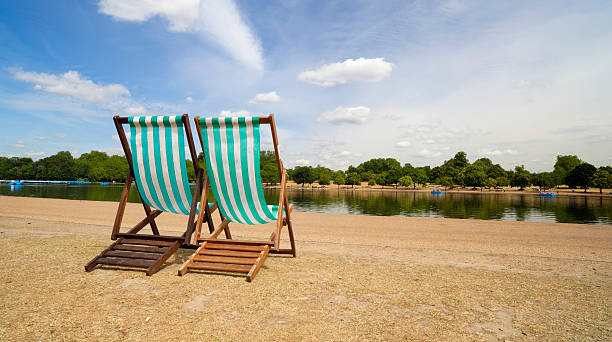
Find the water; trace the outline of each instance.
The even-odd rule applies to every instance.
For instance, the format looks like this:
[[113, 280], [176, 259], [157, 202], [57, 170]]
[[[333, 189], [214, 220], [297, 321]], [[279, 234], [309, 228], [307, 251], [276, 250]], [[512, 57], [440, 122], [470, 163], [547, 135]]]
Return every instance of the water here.
[[[480, 193], [446, 193], [442, 195], [433, 195], [428, 192], [400, 191], [349, 191], [330, 188], [326, 190], [289, 190], [289, 198], [296, 211], [324, 213], [390, 216], [433, 217], [496, 220], [602, 224], [612, 225], [612, 197], [562, 196], [552, 198], [540, 197], [530, 194]], [[80, 200], [119, 201], [123, 186], [118, 184], [104, 186], [96, 184], [78, 185], [66, 185], [62, 184], [10, 186], [6, 184], [0, 184], [0, 195], [30, 197], [59, 198]], [[265, 195], [268, 203], [278, 203], [278, 189], [265, 189]], [[134, 185], [127, 199], [131, 202], [140, 202]], [[212, 193], [209, 198], [213, 201]]]

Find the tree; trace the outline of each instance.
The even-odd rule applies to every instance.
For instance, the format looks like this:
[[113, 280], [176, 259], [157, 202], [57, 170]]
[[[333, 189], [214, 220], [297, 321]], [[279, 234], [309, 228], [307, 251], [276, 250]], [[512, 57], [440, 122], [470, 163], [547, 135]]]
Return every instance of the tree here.
[[414, 189], [416, 189], [416, 185], [417, 183], [423, 185], [427, 182], [427, 174], [425, 169], [423, 168], [414, 168], [411, 173], [406, 174], [409, 175], [413, 181], [413, 185]]
[[590, 180], [591, 185], [600, 189], [600, 194], [604, 193], [603, 192], [603, 188], [611, 188], [612, 186], [612, 174], [611, 174], [604, 168], [599, 168], [592, 176]]
[[481, 159], [477, 159], [473, 164], [474, 165], [478, 164], [482, 166], [482, 168], [486, 171], [488, 171], [489, 168], [493, 166], [493, 165], [492, 161], [488, 158], [479, 158]]
[[455, 155], [450, 161], [452, 165], [460, 170], [469, 165], [469, 161], [465, 152], [461, 151], [455, 154]]
[[570, 171], [572, 170], [583, 162], [575, 155], [558, 155], [556, 162], [554, 165], [554, 169], [553, 173], [555, 178], [555, 185], [559, 185], [564, 183], [566, 178]]
[[404, 176], [399, 179], [399, 184], [404, 187], [408, 187], [414, 184], [413, 179], [408, 175]]
[[361, 182], [361, 178], [358, 173], [354, 172], [348, 173], [346, 183], [352, 186], [353, 189], [354, 185], [359, 185]]
[[370, 186], [374, 186], [376, 185], [376, 181], [375, 178], [370, 178], [368, 181], [368, 185]]
[[338, 188], [346, 183], [344, 172], [340, 171], [337, 171], [334, 175], [334, 176], [333, 180], [334, 184], [338, 185]]
[[468, 186], [477, 187], [482, 187], [487, 179], [487, 175], [481, 163], [477, 163], [467, 166], [462, 172], [462, 176], [464, 184]]
[[552, 173], [550, 172], [543, 172], [536, 174], [532, 174], [531, 182], [532, 184], [541, 188], [547, 189], [551, 188], [555, 186], [555, 179]]
[[438, 183], [446, 188], [451, 188], [451, 190], [454, 186], [453, 180], [452, 177], [446, 176], [440, 178]]
[[522, 166], [516, 166], [513, 174], [511, 180], [511, 185], [520, 187], [521, 190], [530, 185], [530, 175], [529, 171], [525, 170], [524, 165], [520, 165]]
[[588, 163], [582, 163], [577, 166], [568, 173], [565, 179], [565, 183], [571, 188], [575, 188], [579, 186], [583, 186], [585, 193], [588, 188], [589, 182], [591, 178], [596, 171], [596, 168], [592, 165]]
[[322, 172], [319, 176], [318, 183], [321, 185], [328, 185], [330, 184], [331, 176], [328, 172]]
[[313, 183], [315, 179], [314, 178], [312, 170], [312, 167], [308, 166], [298, 166], [294, 168], [294, 169], [292, 177], [295, 182], [299, 184], [302, 184], [303, 187], [306, 183], [310, 184]]
[[496, 179], [492, 178], [487, 178], [484, 183], [484, 186], [488, 188], [495, 188], [497, 185]]

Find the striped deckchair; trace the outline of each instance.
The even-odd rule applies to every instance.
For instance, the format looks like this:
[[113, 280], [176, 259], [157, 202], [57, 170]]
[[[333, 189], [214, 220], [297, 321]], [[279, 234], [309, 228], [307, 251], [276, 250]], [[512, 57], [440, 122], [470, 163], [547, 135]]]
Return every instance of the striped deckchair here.
[[[168, 258], [182, 245], [190, 246], [203, 185], [203, 171], [199, 166], [189, 123], [188, 115], [178, 116], [152, 116], [114, 117], [114, 122], [128, 162], [129, 168], [111, 236], [115, 242], [85, 266], [86, 271], [91, 271], [98, 265], [107, 265], [145, 268], [148, 276], [155, 273]], [[145, 218], [124, 234], [119, 232], [132, 180], [136, 184], [139, 195], [146, 214]], [[189, 215], [186, 232], [179, 236], [160, 235], [155, 220], [162, 212]], [[196, 176], [195, 196], [192, 196], [188, 179], [185, 159], [186, 139]], [[207, 203], [196, 219], [208, 222], [210, 229], [214, 228], [210, 219], [211, 208]], [[153, 234], [137, 233], [149, 224]], [[129, 126], [129, 142], [123, 127], [124, 123]]]
[[[247, 273], [246, 281], [251, 281], [256, 275], [269, 253], [290, 254], [296, 256], [295, 244], [290, 216], [293, 207], [289, 205], [286, 192], [287, 172], [283, 168], [279, 154], [274, 115], [263, 117], [194, 118], [204, 153], [207, 173], [202, 201], [206, 204], [206, 197], [209, 187], [215, 197], [222, 220], [221, 224], [206, 238], [200, 237], [200, 223], [196, 229], [196, 237], [201, 246], [179, 270], [179, 275], [183, 275], [190, 270], [195, 269], [199, 270]], [[281, 182], [279, 205], [268, 205], [264, 197], [260, 173], [260, 124], [270, 124]], [[268, 240], [257, 241], [232, 239], [229, 230], [229, 223], [253, 225], [263, 224], [276, 221], [275, 229]], [[288, 227], [291, 249], [280, 249], [280, 240], [281, 230], [284, 225]], [[227, 239], [217, 238], [223, 230]]]

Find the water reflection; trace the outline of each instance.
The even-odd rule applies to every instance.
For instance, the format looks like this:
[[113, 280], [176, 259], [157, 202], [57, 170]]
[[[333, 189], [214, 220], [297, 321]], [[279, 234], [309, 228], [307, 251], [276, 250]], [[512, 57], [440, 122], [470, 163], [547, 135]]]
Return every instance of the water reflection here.
[[[580, 223], [612, 224], [612, 199], [608, 197], [563, 196], [555, 197], [540, 197], [529, 194], [471, 193], [446, 193], [442, 195], [433, 195], [428, 192], [402, 191], [356, 191], [331, 189], [325, 190], [304, 190], [289, 190], [289, 199], [298, 211], [325, 213], [374, 215], [386, 216], [439, 217], [474, 219]], [[0, 195], [76, 199], [80, 200], [119, 201], [123, 186], [118, 184], [105, 186], [95, 184], [81, 185], [70, 185], [66, 184], [10, 186], [6, 184], [0, 184]], [[266, 189], [264, 193], [268, 203], [278, 202], [278, 189]], [[128, 198], [129, 202], [139, 202], [138, 194], [133, 186]], [[210, 202], [215, 199], [209, 194]]]

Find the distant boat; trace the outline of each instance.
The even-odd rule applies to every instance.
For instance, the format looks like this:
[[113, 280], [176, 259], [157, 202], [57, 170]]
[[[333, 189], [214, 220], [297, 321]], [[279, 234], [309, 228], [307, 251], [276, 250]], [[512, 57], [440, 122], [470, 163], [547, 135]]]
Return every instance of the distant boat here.
[[542, 197], [555, 197], [558, 196], [554, 193], [540, 193], [539, 196]]
[[438, 194], [442, 194], [445, 192], [438, 190], [435, 190], [431, 191], [431, 194], [440, 195]]
[[98, 184], [103, 185], [109, 185], [109, 183], [107, 182], [101, 182]]

